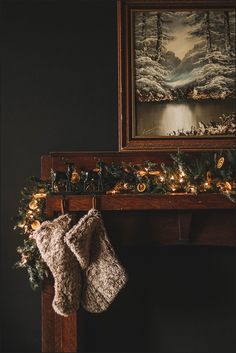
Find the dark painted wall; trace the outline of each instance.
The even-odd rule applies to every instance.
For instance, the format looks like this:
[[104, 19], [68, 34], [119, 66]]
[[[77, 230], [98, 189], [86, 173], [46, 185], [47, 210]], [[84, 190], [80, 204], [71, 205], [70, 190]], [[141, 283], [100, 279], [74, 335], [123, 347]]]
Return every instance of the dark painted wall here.
[[[19, 193], [27, 176], [40, 174], [40, 156], [50, 151], [73, 150], [117, 150], [117, 93], [116, 4], [114, 0], [65, 1], [23, 1], [1, 0], [2, 64], [1, 87], [1, 179], [2, 183], [1, 224], [1, 338], [2, 352], [35, 352], [40, 350], [40, 292], [31, 292], [25, 273], [10, 269], [17, 258], [15, 248], [23, 241], [12, 229], [13, 225], [10, 219], [16, 212]], [[160, 249], [151, 256], [145, 257], [145, 248], [139, 253], [128, 250], [125, 259], [130, 258], [129, 267], [132, 278], [140, 279], [140, 284], [131, 280], [127, 293], [131, 299], [132, 307], [128, 306], [123, 293], [105, 318], [117, 317], [120, 309], [124, 316], [123, 339], [119, 334], [119, 327], [113, 326], [116, 332], [104, 331], [106, 324], [100, 316], [86, 315], [84, 324], [91, 334], [84, 347], [90, 351], [111, 349], [111, 340], [114, 351], [155, 351], [161, 353], [231, 353], [235, 352], [236, 340], [234, 336], [236, 324], [235, 301], [235, 253], [234, 249], [182, 248]], [[157, 268], [156, 282], [151, 271], [153, 266]]]

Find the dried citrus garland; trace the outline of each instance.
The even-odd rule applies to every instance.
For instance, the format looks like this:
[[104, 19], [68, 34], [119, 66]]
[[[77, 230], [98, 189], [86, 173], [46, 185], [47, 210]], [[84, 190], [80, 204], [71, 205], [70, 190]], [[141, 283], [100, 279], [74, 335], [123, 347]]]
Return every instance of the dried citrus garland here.
[[235, 178], [236, 176], [236, 150], [229, 150], [218, 153], [203, 153], [193, 158], [184, 153], [171, 154], [173, 163], [169, 165], [155, 163], [148, 161], [142, 164], [133, 165], [130, 163], [112, 164], [108, 166], [100, 160], [92, 171], [79, 171], [77, 167], [70, 163], [70, 167], [73, 165], [70, 176], [67, 181], [58, 180], [52, 185], [52, 180], [48, 181], [43, 181], [34, 177], [29, 178], [27, 186], [21, 191], [21, 197], [18, 211], [18, 215], [15, 219], [15, 229], [19, 230], [24, 237], [24, 244], [16, 249], [22, 258], [15, 264], [15, 267], [27, 269], [29, 277], [30, 283], [33, 289], [37, 288], [40, 282], [47, 274], [47, 269], [40, 255], [35, 242], [31, 236], [34, 230], [36, 230], [45, 219], [45, 201], [48, 194], [57, 192], [61, 192], [65, 193], [69, 181], [70, 187], [70, 191], [79, 194], [89, 194], [98, 193], [107, 194], [130, 193], [147, 193], [162, 194], [184, 192], [192, 194], [196, 194], [200, 192], [215, 192], [222, 193], [228, 197], [231, 201], [235, 202], [236, 186]]

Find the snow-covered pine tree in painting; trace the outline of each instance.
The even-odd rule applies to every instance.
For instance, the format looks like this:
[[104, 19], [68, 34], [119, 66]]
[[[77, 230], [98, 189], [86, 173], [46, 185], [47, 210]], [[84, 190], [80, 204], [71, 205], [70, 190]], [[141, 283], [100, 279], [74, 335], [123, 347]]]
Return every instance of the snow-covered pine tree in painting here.
[[[179, 12], [137, 11], [134, 16], [135, 74], [137, 120], [137, 135], [198, 135], [198, 128], [205, 125], [209, 126], [214, 125], [219, 115], [224, 118], [217, 121], [217, 127], [224, 123], [231, 128], [217, 130], [201, 129], [201, 135], [222, 134], [226, 135], [235, 133], [235, 114], [232, 101], [235, 97], [235, 11], [223, 10], [201, 10], [203, 11]], [[173, 121], [180, 115], [180, 103], [189, 104], [192, 115], [196, 115], [189, 124], [185, 122], [182, 127], [177, 123], [173, 124], [169, 122], [155, 123], [161, 113], [166, 113], [165, 104], [169, 107]], [[148, 110], [152, 116], [145, 121], [144, 115], [148, 116]], [[217, 117], [214, 106], [220, 106]], [[201, 109], [195, 109], [197, 103], [202, 105]], [[204, 115], [204, 106], [206, 110], [206, 116], [199, 116], [200, 112]], [[154, 114], [155, 106], [157, 110], [156, 119]], [[178, 111], [175, 117], [175, 106]], [[183, 114], [187, 109], [182, 109]]]
[[[232, 27], [233, 29], [233, 22], [230, 18], [228, 10], [220, 13], [207, 11], [205, 12], [191, 14], [187, 16], [190, 25], [194, 27], [190, 34], [192, 36], [196, 36], [202, 38], [201, 47], [196, 49], [194, 46], [193, 50], [201, 52], [201, 56], [194, 63], [194, 59], [192, 63], [191, 79], [192, 81], [188, 86], [189, 91], [187, 95], [188, 98], [199, 99], [222, 99], [235, 96], [235, 55], [233, 50], [232, 33], [230, 29]], [[227, 20], [227, 26], [225, 23], [225, 17]]]
[[166, 43], [170, 40], [174, 38], [170, 33], [168, 25], [172, 22], [173, 13], [141, 12], [136, 13], [135, 30], [135, 53], [136, 58], [135, 62], [136, 70], [136, 86], [138, 99], [140, 102], [144, 102], [166, 100], [171, 100], [171, 91], [167, 84], [166, 80], [174, 66], [179, 64], [180, 60], [176, 58], [174, 53], [167, 52]]

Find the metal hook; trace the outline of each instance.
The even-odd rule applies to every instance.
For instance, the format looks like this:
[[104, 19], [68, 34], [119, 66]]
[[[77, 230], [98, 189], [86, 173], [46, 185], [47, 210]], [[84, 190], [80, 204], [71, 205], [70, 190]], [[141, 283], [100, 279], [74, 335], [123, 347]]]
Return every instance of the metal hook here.
[[93, 195], [92, 200], [92, 208], [95, 209], [97, 208], [97, 200], [95, 195]]
[[63, 195], [60, 201], [61, 212], [63, 216], [65, 213], [65, 207], [66, 209], [65, 205], [66, 207], [65, 202], [65, 196]]

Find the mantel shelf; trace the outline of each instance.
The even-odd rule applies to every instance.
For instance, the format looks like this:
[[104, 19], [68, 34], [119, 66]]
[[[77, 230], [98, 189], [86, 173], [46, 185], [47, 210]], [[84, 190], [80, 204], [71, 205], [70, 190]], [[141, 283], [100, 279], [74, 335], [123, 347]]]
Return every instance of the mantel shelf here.
[[[214, 193], [202, 193], [197, 195], [189, 194], [160, 194], [136, 193], [134, 194], [96, 195], [96, 208], [102, 211], [102, 217], [105, 225], [115, 249], [119, 249], [119, 253], [133, 248], [134, 252], [145, 247], [145, 249], [154, 249], [158, 246], [225, 246], [236, 247], [236, 241], [236, 219], [235, 214], [236, 204], [223, 195]], [[78, 352], [77, 345], [77, 332], [83, 325], [76, 313], [67, 317], [61, 317], [52, 310], [52, 302], [54, 295], [53, 283], [44, 279], [42, 295], [42, 344], [43, 352]], [[78, 170], [92, 170], [99, 159], [109, 165], [113, 162], [118, 164], [123, 162], [135, 164], [139, 164], [149, 160], [158, 163], [170, 163], [169, 153], [151, 152], [129, 152], [67, 152], [55, 153], [42, 157], [41, 179], [48, 181], [51, 177], [51, 170], [66, 172], [65, 159], [77, 165]], [[46, 219], [53, 219], [60, 214], [64, 204], [64, 211], [72, 215], [72, 226], [82, 215], [80, 211], [85, 212], [93, 207], [93, 195], [55, 193], [46, 197]]]
[[[118, 211], [141, 210], [189, 210], [222, 209], [235, 209], [235, 204], [225, 196], [220, 194], [209, 193], [194, 195], [177, 193], [179, 194], [167, 194], [163, 195], [151, 194], [126, 194], [104, 195], [97, 195], [96, 200], [97, 208], [104, 211]], [[51, 211], [56, 212], [61, 210], [61, 201], [64, 197], [66, 209], [68, 212], [85, 211], [91, 209], [93, 204], [92, 201], [93, 197], [90, 195], [82, 195], [68, 194], [64, 195], [56, 194], [48, 196], [46, 201], [47, 213]]]

